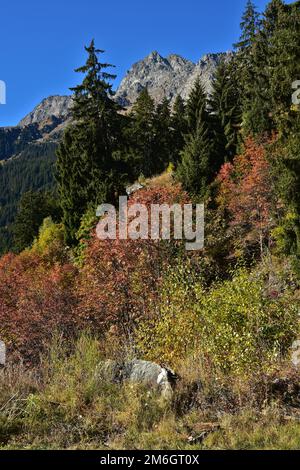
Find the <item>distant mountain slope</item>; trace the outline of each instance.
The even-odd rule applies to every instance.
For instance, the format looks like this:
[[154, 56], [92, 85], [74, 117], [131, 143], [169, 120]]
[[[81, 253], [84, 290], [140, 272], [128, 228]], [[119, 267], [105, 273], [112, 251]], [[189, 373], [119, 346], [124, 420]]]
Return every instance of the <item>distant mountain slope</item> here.
[[14, 220], [19, 202], [22, 194], [30, 190], [38, 191], [39, 190], [49, 190], [54, 189], [55, 185], [54, 171], [55, 167], [55, 152], [57, 147], [57, 143], [51, 142], [34, 142], [28, 144], [24, 150], [16, 157], [10, 159], [3, 165], [0, 164], [0, 254], [12, 249], [12, 242], [11, 225]]
[[30, 144], [34, 142], [58, 142], [63, 129], [70, 120], [71, 114], [71, 110], [72, 98], [68, 96], [53, 96], [43, 100], [34, 110], [21, 120], [17, 127], [6, 127], [0, 128], [0, 161], [6, 160], [18, 156]]

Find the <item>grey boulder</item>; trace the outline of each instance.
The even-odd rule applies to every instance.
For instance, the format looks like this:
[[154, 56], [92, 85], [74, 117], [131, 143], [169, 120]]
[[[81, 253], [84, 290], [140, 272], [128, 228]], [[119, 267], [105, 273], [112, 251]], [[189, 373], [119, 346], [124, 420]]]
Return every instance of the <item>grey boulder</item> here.
[[6, 360], [6, 346], [4, 342], [2, 341], [0, 341], [0, 367], [3, 366], [5, 366]]
[[174, 387], [178, 378], [174, 372], [155, 363], [135, 359], [135, 360], [120, 362], [109, 360], [99, 364], [97, 371], [98, 379], [107, 380], [116, 383], [121, 383], [128, 382], [140, 384], [150, 389], [159, 391], [163, 397], [167, 399], [172, 397]]
[[293, 365], [298, 368], [300, 365], [300, 340], [297, 340], [296, 342], [295, 340], [292, 346], [292, 356], [291, 360]]

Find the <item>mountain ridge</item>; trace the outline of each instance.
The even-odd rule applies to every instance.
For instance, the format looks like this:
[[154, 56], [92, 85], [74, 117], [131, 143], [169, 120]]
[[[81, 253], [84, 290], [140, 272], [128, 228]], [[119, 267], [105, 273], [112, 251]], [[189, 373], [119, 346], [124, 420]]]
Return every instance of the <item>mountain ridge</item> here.
[[121, 82], [116, 92], [115, 98], [123, 107], [129, 107], [133, 105], [142, 89], [147, 87], [150, 94], [157, 103], [166, 97], [173, 103], [177, 95], [181, 95], [183, 99], [187, 99], [194, 83], [199, 76], [207, 93], [211, 93], [213, 74], [222, 57], [230, 56], [231, 52], [223, 53], [208, 53], [201, 57], [197, 63], [195, 63], [177, 54], [171, 54], [166, 57], [161, 56], [157, 51], [153, 51], [143, 59], [133, 64]]
[[[186, 100], [197, 77], [202, 81], [205, 91], [210, 94], [212, 87], [213, 74], [222, 57], [228, 56], [232, 53], [209, 53], [204, 55], [195, 63], [179, 55], [174, 53], [164, 57], [157, 51], [153, 51], [144, 58], [134, 63], [124, 77], [115, 93], [114, 98], [123, 108], [129, 108], [133, 105], [142, 89], [147, 88], [156, 103], [167, 97], [173, 105], [176, 95], [181, 95]], [[5, 127], [0, 127], [0, 161], [5, 161], [19, 154], [30, 143], [59, 142], [65, 127], [71, 122], [72, 95], [52, 95], [44, 99], [15, 126]]]
[[[204, 55], [195, 63], [174, 52], [166, 57], [161, 56], [158, 51], [153, 51], [144, 58], [134, 63], [121, 81], [115, 93], [114, 99], [124, 107], [131, 107], [137, 98], [141, 90], [147, 87], [150, 94], [157, 103], [166, 97], [173, 103], [175, 98], [179, 94], [186, 100], [193, 85], [198, 76], [201, 80], [207, 93], [211, 91], [213, 74], [222, 57], [229, 56], [232, 52], [222, 53], [208, 53]], [[15, 126], [9, 127], [25, 127], [37, 123], [39, 128], [44, 127], [49, 120], [58, 119], [60, 124], [64, 121], [69, 119], [71, 114], [72, 100], [72, 95], [52, 95], [45, 98]], [[7, 129], [7, 127], [3, 127], [0, 129]]]

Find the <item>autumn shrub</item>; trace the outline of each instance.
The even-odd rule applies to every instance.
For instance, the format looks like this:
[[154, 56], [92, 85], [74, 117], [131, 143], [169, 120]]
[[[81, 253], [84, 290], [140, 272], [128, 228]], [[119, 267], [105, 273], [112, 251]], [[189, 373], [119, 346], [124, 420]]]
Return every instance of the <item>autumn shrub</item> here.
[[198, 326], [198, 317], [195, 307], [198, 301], [198, 296], [203, 291], [201, 282], [197, 282], [197, 277], [192, 268], [187, 265], [181, 264], [176, 269], [170, 268], [163, 279], [161, 288], [159, 292], [157, 313], [153, 318], [140, 321], [136, 339], [138, 347], [142, 355], [151, 360], [162, 362], [172, 365], [176, 365], [177, 361], [193, 352], [199, 339], [196, 330]]
[[275, 190], [275, 183], [265, 147], [273, 140], [258, 144], [253, 138], [248, 138], [245, 143], [243, 152], [234, 158], [233, 163], [225, 163], [221, 169], [217, 178], [219, 185], [218, 193], [216, 199], [219, 206], [228, 216], [229, 231], [234, 241], [236, 256], [254, 254], [258, 253], [262, 256], [271, 245], [271, 231], [276, 226], [274, 216], [276, 215], [279, 203]]
[[[126, 340], [129, 347], [138, 321], [142, 318], [147, 318], [155, 313], [158, 288], [162, 274], [169, 265], [173, 263], [180, 244], [174, 241], [138, 240], [99, 240], [93, 232], [90, 239], [85, 239], [83, 251], [80, 255], [81, 262], [75, 264], [64, 244], [62, 226], [47, 218], [41, 227], [38, 236], [31, 247], [18, 255], [8, 254], [0, 260], [0, 336], [7, 343], [10, 359], [21, 358], [26, 361], [37, 361], [42, 350], [51, 339], [52, 332], [59, 331], [71, 339], [84, 329], [89, 328], [104, 339], [108, 333], [119, 342]], [[177, 184], [161, 188], [155, 187], [136, 192], [130, 199], [130, 204], [143, 202], [149, 209], [151, 204], [168, 204], [187, 202], [187, 196]], [[89, 213], [83, 223], [83, 235], [86, 234], [85, 224], [90, 225]]]
[[298, 324], [297, 320], [298, 306], [287, 294], [275, 298], [265, 295], [264, 280], [257, 274], [241, 269], [234, 273], [232, 279], [217, 283], [205, 290], [201, 281], [192, 282], [186, 274], [179, 271], [179, 281], [174, 283], [174, 273], [168, 274], [162, 285], [158, 313], [155, 319], [141, 323], [137, 338], [138, 346], [144, 355], [152, 360], [165, 362], [174, 366], [184, 357], [194, 354], [209, 361], [216, 368], [231, 373], [244, 373], [276, 362], [285, 356], [298, 332]]
[[96, 208], [92, 204], [83, 215], [81, 219], [80, 226], [76, 234], [76, 238], [79, 244], [73, 249], [74, 255], [74, 263], [80, 267], [84, 265], [86, 252], [87, 247], [93, 236], [98, 220], [96, 213]]
[[23, 361], [36, 362], [44, 348], [51, 339], [53, 332], [59, 330], [71, 338], [79, 327], [79, 322], [73, 314], [73, 308], [76, 303], [76, 294], [74, 290], [74, 279], [77, 271], [71, 264], [49, 264], [49, 259], [44, 260], [42, 256], [30, 251], [26, 251], [18, 255], [8, 254], [0, 260], [0, 338], [7, 343], [10, 361], [21, 357]]
[[[94, 235], [85, 252], [85, 260], [80, 270], [76, 287], [79, 299], [77, 315], [90, 325], [94, 330], [104, 334], [110, 330], [118, 336], [126, 337], [130, 341], [139, 320], [153, 315], [156, 309], [158, 289], [162, 274], [173, 261], [176, 251], [180, 246], [174, 241], [161, 241], [145, 239], [131, 240], [124, 240], [120, 238], [101, 240]], [[171, 187], [157, 188], [147, 188], [133, 194], [129, 201], [129, 205], [137, 203], [143, 204], [150, 210], [151, 204], [167, 204], [182, 203], [187, 200], [187, 196], [177, 184]]]
[[40, 256], [43, 258], [43, 262], [47, 261], [51, 264], [57, 262], [61, 263], [67, 261], [67, 251], [64, 242], [64, 230], [62, 224], [54, 223], [51, 217], [47, 217], [43, 222], [39, 230], [39, 235], [34, 241], [31, 249], [30, 250], [32, 253]]

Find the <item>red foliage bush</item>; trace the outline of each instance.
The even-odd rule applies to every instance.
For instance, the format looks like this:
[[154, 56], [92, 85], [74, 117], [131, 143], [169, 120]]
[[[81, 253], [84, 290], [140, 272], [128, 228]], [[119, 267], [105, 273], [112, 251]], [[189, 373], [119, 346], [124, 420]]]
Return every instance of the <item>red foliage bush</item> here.
[[[71, 337], [83, 329], [92, 329], [95, 334], [105, 333], [114, 327], [116, 334], [130, 337], [139, 318], [149, 315], [156, 309], [157, 290], [163, 270], [171, 261], [174, 244], [149, 240], [100, 240], [94, 235], [86, 249], [85, 265], [79, 270], [69, 263], [51, 261], [32, 250], [28, 250], [18, 255], [8, 254], [0, 259], [0, 338], [7, 343], [11, 358], [21, 358], [29, 363], [37, 361], [44, 347], [48, 344], [54, 331], [59, 331], [66, 337]], [[148, 208], [153, 203], [179, 203], [187, 201], [187, 197], [177, 185], [172, 187], [159, 189], [154, 188], [141, 191], [133, 195], [129, 204], [136, 202], [145, 204]]]
[[67, 335], [73, 334], [77, 327], [76, 320], [73, 316], [73, 308], [76, 302], [73, 289], [76, 270], [70, 265], [45, 265], [42, 259], [29, 252], [24, 252], [17, 256], [10, 254], [3, 257], [0, 261], [0, 336], [7, 344], [14, 357], [21, 357], [26, 361], [36, 361], [45, 346], [49, 341], [54, 331], [58, 330]]
[[[112, 328], [118, 333], [130, 337], [138, 320], [148, 316], [155, 311], [158, 289], [163, 271], [172, 259], [172, 251], [174, 247], [174, 243], [150, 240], [100, 240], [94, 236], [87, 250], [84, 266], [79, 276], [77, 287], [80, 299], [77, 313], [84, 323], [90, 323], [96, 330], [104, 332]], [[128, 205], [135, 203], [141, 203], [146, 205], [149, 213], [151, 204], [171, 204], [188, 202], [188, 198], [179, 185], [175, 185], [170, 188], [153, 188], [141, 190], [132, 196]]]
[[236, 235], [243, 246], [248, 245], [258, 245], [262, 254], [265, 243], [269, 243], [270, 231], [273, 226], [272, 217], [272, 212], [274, 208], [274, 200], [273, 185], [269, 163], [266, 155], [265, 146], [261, 144], [257, 144], [252, 138], [248, 138], [245, 144], [244, 152], [235, 158], [233, 163], [226, 163], [221, 169], [217, 179], [220, 184], [218, 199], [219, 204], [228, 211], [230, 218], [230, 225]]

